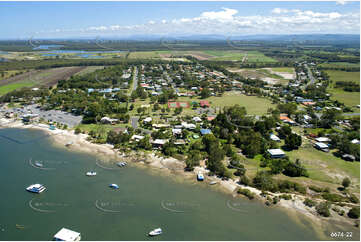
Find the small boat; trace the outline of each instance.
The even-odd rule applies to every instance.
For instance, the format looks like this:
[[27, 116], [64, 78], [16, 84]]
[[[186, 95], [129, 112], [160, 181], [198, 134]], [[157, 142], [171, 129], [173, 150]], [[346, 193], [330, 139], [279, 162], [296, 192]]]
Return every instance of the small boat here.
[[43, 163], [39, 161], [36, 161], [35, 164], [35, 166], [40, 167], [40, 168], [43, 167]]
[[53, 241], [80, 241], [81, 239], [81, 234], [75, 231], [70, 230], [70, 229], [63, 228], [55, 234], [53, 238]]
[[156, 228], [158, 229], [155, 229], [149, 232], [148, 235], [151, 236], [156, 236], [162, 234], [162, 229], [160, 228]]
[[119, 186], [116, 184], [110, 184], [109, 187], [115, 189], [119, 189]]
[[123, 167], [127, 165], [127, 163], [125, 162], [119, 162], [116, 164], [120, 167]]
[[73, 143], [72, 141], [68, 142], [64, 145], [67, 147], [71, 146]]
[[212, 181], [208, 184], [210, 185], [214, 185], [218, 183], [217, 181]]
[[98, 174], [94, 171], [90, 171], [86, 173], [86, 176], [95, 176]]
[[46, 191], [46, 187], [41, 184], [33, 184], [26, 188], [27, 191], [35, 193], [40, 193], [44, 191], [45, 189]]
[[204, 177], [202, 173], [200, 172], [198, 172], [197, 177], [198, 182], [199, 181], [203, 181], [204, 179]]

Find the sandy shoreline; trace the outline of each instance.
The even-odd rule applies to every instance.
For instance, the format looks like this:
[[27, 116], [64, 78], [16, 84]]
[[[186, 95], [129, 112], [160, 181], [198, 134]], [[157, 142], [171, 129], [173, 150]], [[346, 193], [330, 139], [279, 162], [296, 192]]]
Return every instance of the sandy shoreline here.
[[[92, 143], [87, 140], [88, 134], [75, 134], [73, 130], [50, 130], [48, 125], [44, 124], [33, 124], [25, 125], [20, 121], [12, 121], [2, 118], [0, 121], [0, 128], [9, 128], [32, 129], [40, 130], [47, 133], [55, 145], [63, 147], [71, 141], [71, 145], [67, 148], [71, 151], [83, 152], [97, 156], [109, 162], [119, 161], [121, 160], [147, 167], [150, 167], [167, 174], [175, 174], [187, 180], [196, 179], [197, 172], [202, 171], [205, 175], [208, 171], [202, 167], [196, 167], [193, 172], [184, 172], [184, 163], [173, 158], [166, 158], [157, 156], [155, 152], [148, 154], [141, 153], [141, 154], [133, 152], [127, 155], [125, 155], [114, 149], [112, 145], [108, 144], [96, 144]], [[334, 222], [341, 223], [349, 226], [354, 224], [350, 220], [345, 217], [338, 216], [334, 211], [330, 210], [332, 216], [328, 218], [321, 217], [313, 210], [302, 203], [307, 196], [292, 194], [292, 200], [287, 200], [281, 199], [277, 204], [272, 206], [284, 209], [287, 213], [296, 218], [300, 215], [310, 219], [312, 223], [320, 228], [326, 228], [328, 223], [332, 224]], [[223, 192], [237, 196], [236, 192], [238, 188], [244, 188], [248, 189], [255, 194], [255, 198], [264, 202], [265, 198], [260, 195], [261, 191], [255, 188], [238, 184], [236, 180], [229, 179], [228, 181], [224, 181], [214, 176], [210, 177], [206, 175], [206, 182], [216, 181], [217, 185], [209, 187], [215, 187]], [[279, 193], [275, 194], [268, 192], [271, 195], [280, 195]]]

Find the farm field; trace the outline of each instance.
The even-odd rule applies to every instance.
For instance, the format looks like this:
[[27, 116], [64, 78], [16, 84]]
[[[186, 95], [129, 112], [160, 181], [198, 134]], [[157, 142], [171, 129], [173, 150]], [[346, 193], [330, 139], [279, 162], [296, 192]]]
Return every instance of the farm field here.
[[[173, 53], [170, 51], [138, 51], [136, 52], [131, 52], [128, 57], [130, 59], [139, 59], [156, 58], [161, 58], [163, 54], [163, 57], [169, 56], [168, 57]], [[167, 56], [164, 56], [165, 55]]]
[[294, 68], [290, 67], [272, 67], [272, 69], [271, 67], [272, 71], [277, 72], [281, 72], [294, 73]]
[[334, 62], [330, 63], [323, 63], [318, 66], [325, 67], [330, 67], [328, 68], [337, 67], [335, 68], [344, 67], [360, 67], [360, 64], [359, 63], [355, 63], [341, 62]]
[[331, 99], [337, 100], [344, 103], [345, 105], [352, 106], [359, 105], [360, 103], [360, 92], [347, 92], [340, 88], [335, 88], [333, 87], [336, 81], [352, 81], [358, 83], [360, 83], [360, 72], [348, 72], [342, 71], [330, 70], [326, 72], [330, 77], [330, 78], [333, 82], [330, 86], [328, 90], [331, 94], [332, 95]]
[[60, 80], [69, 78], [70, 76], [83, 70], [86, 67], [63, 67], [61, 68], [54, 68], [43, 70], [35, 70], [24, 73], [7, 79], [0, 80], [0, 88], [1, 92], [0, 95], [4, 95], [8, 92], [24, 87], [39, 86], [51, 86], [56, 84]]
[[87, 66], [86, 68], [74, 74], [77, 75], [83, 75], [93, 72], [97, 70], [102, 69], [105, 67], [103, 66]]

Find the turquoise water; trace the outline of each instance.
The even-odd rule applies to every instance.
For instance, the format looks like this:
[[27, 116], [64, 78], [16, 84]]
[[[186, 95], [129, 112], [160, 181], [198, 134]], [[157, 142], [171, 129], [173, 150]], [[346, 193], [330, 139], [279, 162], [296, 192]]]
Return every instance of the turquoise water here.
[[[0, 182], [2, 192], [0, 202], [0, 240], [51, 240], [54, 234], [63, 227], [82, 233], [82, 240], [316, 240], [320, 239], [308, 223], [298, 224], [280, 210], [266, 207], [260, 203], [230, 196], [209, 189], [205, 183], [202, 185], [176, 182], [169, 178], [152, 174], [146, 170], [131, 166], [121, 168], [102, 162], [89, 155], [67, 151], [66, 148], [60, 148], [50, 145], [49, 137], [42, 132], [33, 130], [0, 129]], [[47, 190], [41, 194], [33, 194], [25, 191], [26, 186], [34, 183], [40, 183], [46, 186]], [[163, 235], [153, 238], [146, 237], [147, 232], [160, 226], [164, 231]], [[43, 161], [43, 170], [33, 166], [35, 159]], [[86, 177], [85, 172], [94, 170], [99, 174], [94, 177]], [[107, 186], [111, 183], [117, 183], [121, 188], [113, 191]]]

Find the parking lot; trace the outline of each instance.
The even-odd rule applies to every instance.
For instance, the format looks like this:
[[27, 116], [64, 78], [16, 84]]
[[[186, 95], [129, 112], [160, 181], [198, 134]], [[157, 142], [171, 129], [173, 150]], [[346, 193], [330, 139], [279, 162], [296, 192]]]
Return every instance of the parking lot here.
[[36, 107], [38, 106], [36, 105], [29, 105], [22, 108], [11, 108], [5, 109], [1, 107], [0, 108], [0, 112], [4, 113], [7, 112], [13, 112], [19, 116], [17, 117], [20, 117], [26, 114], [38, 114], [40, 119], [41, 118], [42, 118], [47, 121], [51, 122], [55, 122], [63, 124], [65, 124], [70, 128], [72, 128], [77, 125], [81, 123], [82, 119], [82, 116], [76, 116], [72, 114], [65, 112], [57, 110], [50, 110], [46, 111]]

